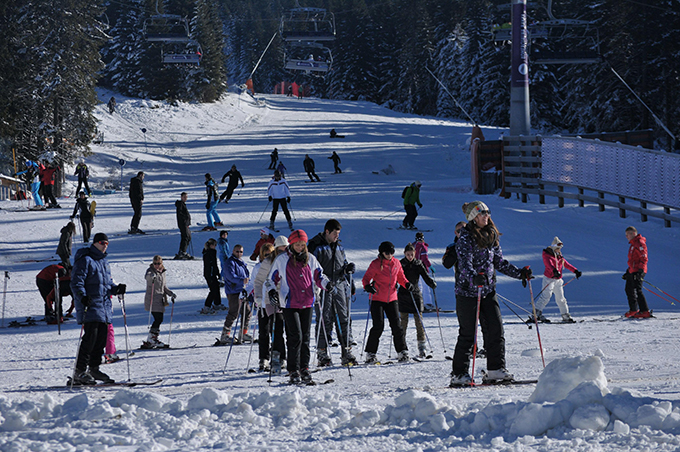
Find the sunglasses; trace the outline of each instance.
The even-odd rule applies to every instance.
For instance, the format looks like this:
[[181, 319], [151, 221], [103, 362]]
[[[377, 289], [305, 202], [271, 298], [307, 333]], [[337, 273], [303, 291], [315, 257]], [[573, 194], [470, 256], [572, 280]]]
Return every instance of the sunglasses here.
[[243, 250], [235, 250], [234, 253], [237, 253], [242, 254], [243, 252]]
[[108, 246], [109, 242], [107, 241], [100, 241], [97, 243], [103, 246]]
[[483, 211], [479, 211], [479, 215], [485, 215], [489, 216], [491, 215], [490, 210], [481, 210]]
[[154, 266], [158, 265], [162, 265], [162, 262], [154, 262], [153, 264]]

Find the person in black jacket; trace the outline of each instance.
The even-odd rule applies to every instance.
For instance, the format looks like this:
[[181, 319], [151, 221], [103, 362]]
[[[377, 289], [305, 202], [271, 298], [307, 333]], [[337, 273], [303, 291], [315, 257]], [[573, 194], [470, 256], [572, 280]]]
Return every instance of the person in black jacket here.
[[272, 170], [276, 169], [276, 167], [278, 160], [278, 152], [277, 148], [275, 148], [270, 155], [270, 159], [271, 159], [268, 169]]
[[204, 306], [200, 312], [203, 314], [209, 314], [213, 312], [217, 309], [223, 309], [222, 304], [219, 281], [220, 271], [217, 261], [217, 250], [216, 252], [217, 242], [215, 239], [211, 238], [205, 243], [203, 251], [203, 260], [204, 276], [209, 288], [209, 293], [205, 301]]
[[226, 190], [222, 194], [219, 199], [219, 201], [224, 201], [226, 204], [231, 199], [234, 190], [238, 185], [239, 179], [241, 183], [241, 187], [244, 187], [244, 182], [241, 173], [237, 170], [236, 165], [232, 165], [231, 169], [226, 173], [222, 176], [221, 183], [223, 183], [228, 176], [229, 180]]
[[191, 240], [191, 233], [190, 229], [191, 221], [191, 216], [186, 205], [186, 202], [188, 198], [188, 194], [185, 191], [180, 194], [181, 198], [175, 202], [177, 223], [181, 236], [179, 250], [177, 254], [174, 258], [176, 260], [189, 260], [194, 258], [193, 256], [187, 253], [187, 248]]
[[315, 164], [313, 159], [307, 154], [306, 153], [305, 158], [303, 164], [304, 165], [304, 169], [309, 177], [311, 182], [320, 181], [320, 179], [316, 173], [315, 172]]
[[88, 184], [89, 170], [86, 164], [81, 160], [79, 164], [77, 165], [75, 170], [74, 175], [78, 177], [78, 184], [76, 189], [76, 193], [79, 193], [81, 189], [81, 186], [84, 186], [88, 196], [91, 196], [91, 191]]
[[60, 233], [61, 233], [59, 244], [57, 248], [56, 253], [62, 260], [61, 264], [66, 268], [71, 268], [71, 264], [70, 260], [72, 252], [73, 237], [76, 231], [76, 225], [70, 220], [69, 223], [61, 229]]
[[92, 222], [93, 219], [90, 208], [90, 203], [87, 199], [84, 191], [80, 191], [79, 197], [76, 201], [73, 212], [70, 218], [72, 221], [78, 213], [78, 210], [80, 210], [80, 220], [82, 228], [83, 238], [84, 243], [88, 243], [91, 234]]
[[143, 181], [145, 176], [145, 172], [139, 171], [135, 177], [131, 178], [129, 192], [129, 196], [134, 213], [128, 233], [133, 234], [144, 234], [144, 232], [138, 228], [142, 215], [142, 207], [144, 198], [143, 185]]
[[341, 160], [338, 154], [334, 151], [333, 151], [332, 155], [327, 158], [332, 160], [334, 165], [334, 173], [337, 174], [342, 173], [342, 171], [339, 166], [339, 163], [341, 163]]
[[405, 338], [409, 320], [409, 314], [413, 314], [416, 326], [418, 348], [420, 357], [425, 357], [427, 354], [427, 346], [425, 330], [422, 321], [423, 301], [422, 294], [418, 285], [421, 276], [425, 283], [432, 288], [436, 288], [436, 283], [429, 275], [422, 261], [415, 259], [415, 248], [410, 242], [405, 246], [404, 253], [405, 257], [400, 260], [405, 275], [409, 282], [414, 286], [414, 290], [410, 291], [400, 286], [398, 290], [398, 297], [401, 325]]

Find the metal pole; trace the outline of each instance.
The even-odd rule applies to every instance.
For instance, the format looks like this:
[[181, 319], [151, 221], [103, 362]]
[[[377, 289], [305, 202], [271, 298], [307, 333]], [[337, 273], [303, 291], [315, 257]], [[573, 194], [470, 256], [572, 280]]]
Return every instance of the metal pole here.
[[2, 326], [4, 329], [5, 325], [5, 311], [6, 299], [8, 280], [10, 279], [9, 272], [5, 270], [4, 281], [3, 295], [2, 312]]
[[261, 220], [268, 207], [268, 206], [271, 201], [268, 201], [267, 206], [266, 204], [265, 208], [262, 213], [257, 223], [260, 223]]
[[512, 39], [511, 52], [511, 94], [510, 117], [510, 136], [530, 135], [531, 124], [530, 115], [529, 82], [528, 40], [526, 7], [528, 0], [512, 0], [511, 20], [512, 28], [511, 35]]
[[129, 362], [130, 355], [129, 338], [129, 333], [126, 318], [126, 311], [124, 298], [124, 294], [119, 294], [118, 297], [120, 303], [124, 321], [124, 325], [126, 342], [126, 357], [128, 377], [128, 381], [131, 381], [130, 367]]

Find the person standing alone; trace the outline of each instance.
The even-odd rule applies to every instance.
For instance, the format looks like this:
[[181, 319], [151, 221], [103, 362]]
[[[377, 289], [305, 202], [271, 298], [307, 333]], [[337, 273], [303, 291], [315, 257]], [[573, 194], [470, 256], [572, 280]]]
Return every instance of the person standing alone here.
[[415, 220], [418, 215], [418, 212], [415, 206], [417, 203], [421, 209], [423, 206], [419, 198], [421, 183], [420, 181], [416, 181], [404, 189], [402, 193], [404, 208], [406, 215], [403, 221], [402, 227], [406, 229], [415, 229], [414, 224]]
[[191, 221], [191, 216], [186, 205], [186, 201], [188, 200], [188, 194], [185, 192], [181, 192], [180, 199], [175, 202], [177, 224], [181, 235], [179, 251], [174, 258], [176, 260], [189, 260], [194, 258], [193, 256], [187, 253], [187, 249], [191, 241], [191, 233], [190, 229]]
[[145, 175], [144, 171], [139, 171], [135, 177], [131, 178], [129, 192], [130, 201], [134, 212], [128, 233], [133, 234], [144, 234], [144, 232], [138, 228], [142, 215], [142, 207], [144, 199], [143, 182]]
[[232, 165], [231, 169], [226, 173], [222, 176], [221, 183], [223, 183], [228, 176], [229, 181], [226, 189], [220, 197], [219, 201], [224, 201], [226, 204], [231, 198], [235, 189], [238, 185], [240, 179], [242, 189], [244, 186], [244, 182], [241, 173], [237, 170], [236, 165]]
[[320, 179], [315, 172], [315, 162], [307, 153], [303, 162], [304, 169], [310, 179], [311, 182], [320, 181]]
[[290, 213], [287, 204], [291, 201], [289, 187], [286, 181], [277, 169], [274, 173], [274, 177], [270, 180], [268, 188], [268, 198], [270, 202], [273, 202], [273, 206], [271, 215], [269, 229], [275, 231], [275, 220], [280, 206], [284, 213], [290, 229], [293, 230], [293, 226]]
[[648, 257], [646, 240], [642, 235], [638, 233], [635, 227], [629, 226], [625, 231], [626, 237], [630, 243], [628, 254], [628, 267], [622, 279], [626, 280], [625, 291], [628, 299], [629, 307], [629, 311], [625, 313], [625, 317], [644, 318], [652, 317], [642, 289], [644, 278], [647, 272]]

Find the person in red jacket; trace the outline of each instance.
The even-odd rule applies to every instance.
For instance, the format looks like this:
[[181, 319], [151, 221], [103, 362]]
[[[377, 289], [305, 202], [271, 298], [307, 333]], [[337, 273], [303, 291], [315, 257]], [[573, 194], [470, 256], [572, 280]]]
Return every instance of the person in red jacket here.
[[53, 208], [59, 208], [61, 207], [58, 203], [54, 195], [54, 173], [60, 169], [49, 162], [46, 167], [41, 168], [40, 175], [41, 182], [43, 183], [43, 193], [46, 201], [49, 205], [46, 207]]
[[362, 280], [364, 290], [370, 294], [370, 310], [372, 321], [372, 327], [365, 348], [367, 355], [365, 363], [374, 364], [378, 362], [376, 355], [379, 345], [379, 341], [384, 329], [384, 317], [387, 316], [392, 332], [394, 346], [398, 354], [398, 361], [409, 361], [408, 351], [400, 323], [400, 316], [398, 306], [397, 283], [413, 293], [416, 287], [410, 283], [404, 274], [400, 261], [394, 257], [395, 249], [393, 243], [385, 241], [380, 244], [378, 258], [371, 262]]
[[625, 317], [644, 318], [652, 317], [642, 290], [643, 281], [647, 271], [648, 256], [646, 243], [646, 239], [638, 233], [635, 227], [630, 226], [624, 230], [630, 245], [628, 253], [628, 267], [625, 274], [621, 277], [626, 280], [625, 291], [628, 299], [629, 307], [629, 311], [625, 313]]
[[[535, 304], [537, 320], [544, 323], [550, 323], [550, 320], [545, 317], [542, 312], [553, 294], [555, 295], [555, 300], [559, 308], [564, 323], [576, 323], [570, 316], [567, 300], [564, 295], [562, 274], [564, 267], [574, 273], [577, 279], [583, 274], [579, 270], [568, 262], [563, 256], [561, 252], [563, 245], [562, 241], [558, 237], [554, 237], [551, 245], [543, 250], [542, 255], [545, 267], [543, 279], [543, 287]], [[535, 321], [532, 314], [529, 319], [530, 324]]]
[[56, 315], [50, 303], [48, 303], [48, 296], [55, 286], [55, 279], [58, 277], [61, 283], [68, 285], [70, 283], [66, 280], [67, 274], [70, 281], [70, 275], [67, 269], [62, 264], [52, 264], [42, 269], [36, 276], [36, 284], [44, 301], [45, 318], [49, 322], [56, 320]]
[[269, 243], [274, 244], [275, 242], [274, 236], [272, 234], [270, 229], [266, 228], [262, 228], [260, 231], [260, 238], [256, 244], [253, 252], [250, 257], [250, 260], [255, 261], [259, 258], [261, 246], [265, 244], [265, 243]]

